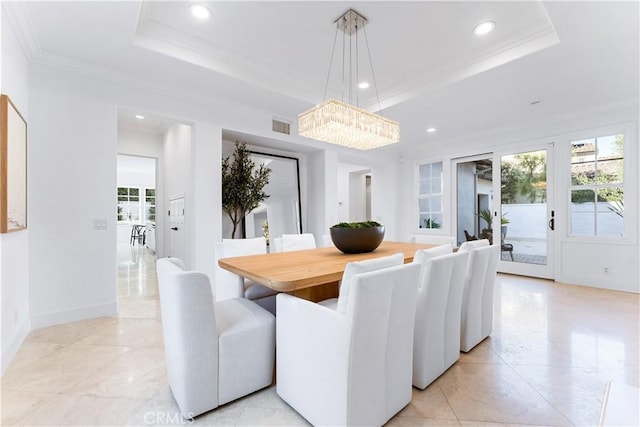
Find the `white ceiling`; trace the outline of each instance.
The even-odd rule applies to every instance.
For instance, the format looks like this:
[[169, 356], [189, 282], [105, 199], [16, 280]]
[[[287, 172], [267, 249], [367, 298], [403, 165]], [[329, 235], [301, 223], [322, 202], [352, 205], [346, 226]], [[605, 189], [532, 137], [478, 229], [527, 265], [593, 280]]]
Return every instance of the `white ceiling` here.
[[[383, 114], [401, 122], [401, 143], [394, 149], [405, 149], [471, 134], [538, 125], [596, 109], [638, 104], [639, 20], [638, 2], [349, 2], [205, 2], [214, 14], [207, 22], [194, 20], [187, 9], [191, 2], [2, 2], [32, 60], [145, 87], [164, 88], [165, 92], [206, 102], [211, 99], [246, 106], [282, 118], [294, 119], [302, 111], [322, 100], [335, 31], [334, 21], [351, 6], [368, 18], [367, 33]], [[142, 123], [126, 119], [137, 113], [129, 108], [121, 110], [120, 124], [159, 133], [172, 119], [146, 120]], [[341, 47], [339, 43], [329, 82], [329, 95], [341, 95]], [[486, 20], [496, 21], [496, 30], [483, 38], [472, 35], [473, 26]], [[374, 87], [359, 93], [358, 104], [367, 107], [377, 105]], [[360, 78], [371, 81], [367, 57], [361, 55]], [[430, 125], [439, 129], [431, 135], [425, 132]]]
[[156, 163], [156, 159], [136, 156], [122, 155], [117, 155], [117, 167], [119, 173], [124, 172], [133, 172], [139, 174], [149, 174], [147, 175], [155, 174]]

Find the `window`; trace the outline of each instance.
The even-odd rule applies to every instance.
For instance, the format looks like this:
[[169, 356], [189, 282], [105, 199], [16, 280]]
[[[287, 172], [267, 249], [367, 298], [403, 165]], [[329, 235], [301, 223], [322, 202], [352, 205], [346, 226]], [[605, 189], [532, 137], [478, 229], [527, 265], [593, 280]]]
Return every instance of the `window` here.
[[419, 228], [437, 229], [442, 227], [443, 215], [442, 201], [443, 185], [443, 162], [436, 162], [434, 163], [423, 164], [419, 166], [419, 192], [418, 196]]
[[571, 185], [570, 190], [571, 234], [577, 236], [623, 236], [624, 232], [624, 134], [616, 134], [571, 141]]
[[[118, 199], [117, 204], [117, 220], [120, 222], [135, 222], [133, 223], [148, 222], [155, 223], [155, 189], [149, 188], [143, 189], [135, 187], [117, 187], [117, 194]], [[144, 193], [144, 197], [140, 196]]]
[[156, 210], [155, 201], [155, 189], [145, 189], [145, 218], [146, 222], [155, 223], [155, 208]]
[[139, 211], [140, 211], [139, 188], [118, 187], [118, 194], [117, 217], [118, 221], [124, 221], [139, 222], [140, 216]]

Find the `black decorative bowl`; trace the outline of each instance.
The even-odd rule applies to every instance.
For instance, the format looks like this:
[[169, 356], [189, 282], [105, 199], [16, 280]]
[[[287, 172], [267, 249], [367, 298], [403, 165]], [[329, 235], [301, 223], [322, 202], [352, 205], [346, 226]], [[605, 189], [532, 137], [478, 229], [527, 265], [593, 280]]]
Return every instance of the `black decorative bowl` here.
[[378, 227], [354, 228], [340, 228], [334, 227], [330, 228], [330, 236], [335, 246], [344, 253], [365, 253], [374, 251], [380, 244], [384, 238], [385, 226], [376, 226]]

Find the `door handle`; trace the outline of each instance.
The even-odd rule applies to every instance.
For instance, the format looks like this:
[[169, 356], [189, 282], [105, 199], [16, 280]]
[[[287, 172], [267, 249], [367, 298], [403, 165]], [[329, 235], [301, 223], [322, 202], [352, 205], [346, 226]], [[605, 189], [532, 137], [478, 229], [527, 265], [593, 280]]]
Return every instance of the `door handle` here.
[[550, 229], [553, 231], [555, 228], [555, 220], [554, 215], [555, 217], [555, 213], [552, 209], [551, 214], [551, 219], [550, 219], [548, 224]]
[[171, 227], [171, 230], [177, 231], [178, 229], [178, 227]]

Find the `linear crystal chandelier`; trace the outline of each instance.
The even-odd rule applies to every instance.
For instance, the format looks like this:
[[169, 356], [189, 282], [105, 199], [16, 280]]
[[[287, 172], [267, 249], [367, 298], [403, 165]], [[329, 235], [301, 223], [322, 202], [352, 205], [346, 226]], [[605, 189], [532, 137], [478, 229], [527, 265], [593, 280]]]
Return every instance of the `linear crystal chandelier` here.
[[[358, 31], [364, 28], [367, 21], [363, 16], [351, 9], [336, 21], [336, 36], [334, 40], [334, 52], [338, 30], [351, 37], [355, 35], [355, 45], [356, 57], [354, 63], [351, 56], [351, 38], [349, 42], [349, 52], [346, 54], [346, 44], [343, 39], [343, 85], [347, 85], [344, 81], [344, 69], [348, 67], [348, 93], [349, 102], [332, 98], [298, 115], [298, 133], [302, 136], [326, 142], [362, 150], [367, 150], [399, 142], [399, 123], [368, 111], [356, 105], [351, 105], [353, 68], [355, 69], [355, 81], [358, 82]], [[325, 100], [333, 57], [332, 53], [325, 91]], [[372, 68], [373, 83], [377, 94], [377, 88]], [[348, 54], [348, 66], [345, 67], [344, 60]], [[367, 50], [369, 54], [369, 63], [372, 64], [367, 40]], [[364, 30], [365, 40], [366, 42], [366, 30]], [[378, 105], [380, 110], [379, 96]]]

